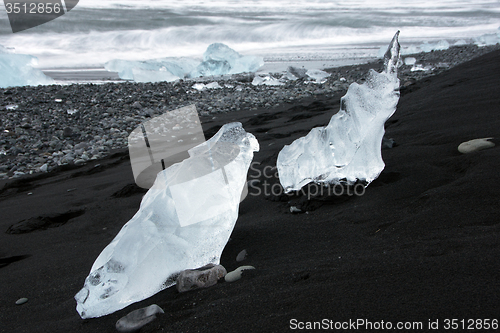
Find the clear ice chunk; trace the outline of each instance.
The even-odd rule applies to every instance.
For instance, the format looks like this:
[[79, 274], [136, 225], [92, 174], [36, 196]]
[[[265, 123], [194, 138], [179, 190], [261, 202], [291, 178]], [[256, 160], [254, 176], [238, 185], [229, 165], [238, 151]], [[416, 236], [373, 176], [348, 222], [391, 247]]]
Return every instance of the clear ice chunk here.
[[399, 81], [397, 74], [400, 47], [398, 42], [399, 30], [391, 41], [384, 58], [384, 69], [380, 74], [371, 69], [365, 82], [361, 85], [356, 83], [351, 84], [345, 96], [341, 98], [340, 111], [333, 116], [326, 127], [313, 128], [309, 134], [296, 140], [291, 144], [284, 147], [278, 155], [277, 164], [280, 181], [285, 191], [299, 190], [305, 185], [311, 182], [327, 184], [354, 183], [359, 180], [368, 185], [372, 180], [376, 179], [385, 166], [381, 154], [381, 144], [384, 133], [384, 122], [395, 112], [399, 97]]
[[185, 77], [187, 73], [191, 72], [200, 63], [197, 60], [183, 57], [178, 58], [173, 57], [154, 59], [143, 61], [138, 61], [115, 59], [105, 63], [105, 69], [113, 72], [117, 72], [120, 78], [126, 80], [133, 80], [139, 82], [151, 82], [166, 81], [170, 82]]
[[318, 83], [322, 83], [326, 82], [327, 78], [331, 76], [331, 74], [321, 70], [317, 69], [308, 69], [306, 73], [309, 78], [311, 82]]
[[208, 76], [217, 75], [235, 74], [247, 72], [254, 72], [264, 65], [263, 57], [251, 56], [244, 56], [240, 54], [226, 45], [221, 43], [215, 43], [210, 45], [209, 45], [203, 56], [203, 61], [191, 72], [190, 77]]
[[53, 84], [54, 80], [46, 75], [40, 70], [33, 67], [37, 65], [38, 61], [36, 57], [29, 55], [10, 53], [8, 49], [0, 45], [0, 88], [19, 86], [25, 86], [29, 85], [32, 86]]
[[219, 264], [221, 253], [229, 238], [238, 216], [238, 208], [242, 191], [246, 183], [248, 169], [253, 158], [253, 153], [259, 149], [258, 142], [252, 134], [245, 132], [240, 123], [231, 123], [225, 125], [209, 140], [189, 150], [190, 157], [182, 162], [173, 165], [159, 173], [153, 186], [143, 198], [138, 212], [126, 223], [118, 234], [96, 259], [82, 288], [75, 296], [77, 303], [76, 309], [82, 318], [99, 317], [116, 311], [153, 295], [161, 290], [173, 285], [179, 272], [209, 264]]

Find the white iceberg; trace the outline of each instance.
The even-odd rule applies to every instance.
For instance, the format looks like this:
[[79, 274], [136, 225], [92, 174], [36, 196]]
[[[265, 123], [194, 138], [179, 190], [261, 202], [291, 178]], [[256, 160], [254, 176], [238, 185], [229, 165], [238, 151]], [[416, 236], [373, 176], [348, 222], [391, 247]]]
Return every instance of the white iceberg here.
[[475, 38], [475, 44], [479, 46], [488, 46], [495, 45], [499, 43], [500, 43], [500, 33], [496, 34], [485, 34]]
[[400, 47], [398, 42], [399, 30], [391, 41], [384, 58], [384, 70], [380, 74], [371, 69], [365, 83], [361, 85], [356, 83], [351, 84], [346, 94], [341, 100], [340, 111], [332, 117], [329, 123], [326, 127], [313, 128], [309, 134], [296, 140], [290, 145], [285, 146], [278, 155], [277, 164], [280, 181], [285, 191], [299, 190], [305, 185], [311, 182], [330, 184], [346, 183], [352, 184], [359, 180], [367, 186], [370, 182], [376, 179], [385, 166], [381, 154], [381, 144], [384, 133], [384, 122], [395, 112], [399, 97], [399, 80], [397, 76], [397, 70], [400, 54]]
[[203, 61], [191, 72], [190, 77], [209, 76], [218, 75], [235, 74], [247, 72], [254, 72], [264, 65], [263, 57], [251, 56], [244, 56], [240, 54], [226, 45], [221, 43], [215, 43], [210, 45], [209, 45], [203, 56]]
[[174, 284], [176, 276], [183, 270], [200, 267], [211, 263], [218, 264], [223, 249], [229, 238], [238, 216], [238, 208], [242, 191], [246, 183], [248, 169], [253, 158], [253, 153], [259, 149], [258, 142], [252, 134], [245, 132], [240, 123], [231, 123], [225, 125], [209, 140], [189, 150], [190, 157], [182, 162], [173, 165], [159, 173], [153, 186], [144, 196], [139, 210], [98, 257], [92, 267], [83, 287], [75, 296], [78, 312], [82, 318], [99, 317], [119, 310], [130, 304], [144, 299]]
[[0, 45], [0, 88], [3, 88], [17, 86], [25, 86], [29, 85], [32, 86], [53, 84], [54, 80], [46, 75], [40, 70], [33, 67], [37, 65], [38, 61], [36, 57], [29, 55], [9, 53], [9, 50]]

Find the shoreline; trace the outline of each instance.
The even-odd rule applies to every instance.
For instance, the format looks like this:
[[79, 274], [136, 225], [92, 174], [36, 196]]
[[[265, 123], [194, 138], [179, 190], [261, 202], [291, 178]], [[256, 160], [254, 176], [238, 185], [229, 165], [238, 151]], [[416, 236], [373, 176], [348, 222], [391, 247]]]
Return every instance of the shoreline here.
[[[55, 171], [66, 165], [82, 165], [108, 156], [112, 150], [127, 148], [127, 135], [142, 122], [166, 112], [195, 103], [200, 116], [213, 117], [223, 113], [266, 109], [270, 110], [295, 103], [308, 98], [342, 96], [352, 82], [361, 82], [370, 68], [377, 70], [381, 67], [381, 60], [369, 63], [325, 69], [330, 75], [324, 83], [313, 83], [301, 80], [283, 80], [284, 72], [272, 74], [275, 79], [282, 78], [282, 85], [276, 86], [252, 85], [252, 78], [260, 73], [244, 74], [155, 83], [116, 82], [41, 86], [35, 87], [17, 87], [0, 89], [0, 107], [2, 115], [0, 142], [0, 180], [14, 179], [35, 173]], [[480, 48], [472, 44], [433, 52], [402, 56], [402, 59], [414, 57], [423, 70], [412, 71], [413, 66], [404, 65], [398, 70], [402, 90], [423, 79], [440, 73], [488, 52], [498, 49], [500, 45]], [[198, 90], [192, 87], [196, 82], [216, 82], [223, 88]], [[83, 69], [82, 75], [100, 75], [104, 72], [94, 69], [89, 73]]]

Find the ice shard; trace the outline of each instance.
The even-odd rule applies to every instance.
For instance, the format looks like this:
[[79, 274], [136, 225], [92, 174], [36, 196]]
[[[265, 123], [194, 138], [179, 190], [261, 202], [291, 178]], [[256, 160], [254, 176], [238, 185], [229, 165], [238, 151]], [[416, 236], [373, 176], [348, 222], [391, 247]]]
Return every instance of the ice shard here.
[[237, 219], [241, 193], [246, 183], [248, 169], [253, 158], [253, 153], [259, 149], [258, 142], [252, 134], [245, 132], [240, 123], [231, 123], [225, 125], [209, 140], [189, 150], [190, 157], [158, 173], [155, 183], [142, 200], [139, 211], [125, 225], [109, 245], [103, 250], [94, 263], [82, 289], [75, 295], [77, 310], [82, 318], [99, 317], [119, 310], [130, 304], [144, 299], [174, 284], [177, 276], [182, 270], [200, 267], [211, 263], [218, 264], [222, 250], [227, 242]]
[[384, 68], [381, 74], [371, 69], [365, 82], [361, 85], [356, 83], [351, 84], [345, 96], [341, 98], [340, 111], [333, 116], [327, 126], [314, 128], [307, 135], [296, 140], [291, 144], [284, 147], [278, 155], [277, 164], [280, 181], [285, 191], [299, 190], [305, 185], [311, 182], [322, 184], [338, 184], [343, 183], [352, 184], [358, 181], [362, 182], [366, 186], [372, 181], [377, 178], [385, 166], [381, 154], [381, 144], [384, 133], [384, 122], [395, 112], [399, 97], [399, 80], [397, 76], [397, 71], [400, 54], [400, 47], [398, 42], [399, 30], [392, 40], [384, 57]]

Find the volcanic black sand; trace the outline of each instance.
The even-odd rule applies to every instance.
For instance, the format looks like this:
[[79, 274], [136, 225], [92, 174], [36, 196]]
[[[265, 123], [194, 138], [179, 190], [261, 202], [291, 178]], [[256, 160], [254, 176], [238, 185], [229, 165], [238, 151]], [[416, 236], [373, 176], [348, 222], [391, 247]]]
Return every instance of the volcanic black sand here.
[[[430, 321], [438, 324], [439, 331], [445, 330], [446, 319], [458, 319], [458, 331], [472, 319], [500, 319], [500, 176], [500, 150], [499, 146], [463, 156], [456, 150], [459, 144], [470, 139], [500, 136], [500, 51], [495, 51], [435, 76], [402, 88], [397, 112], [386, 123], [386, 137], [395, 139], [395, 148], [382, 150], [386, 167], [378, 179], [370, 185], [362, 196], [318, 197], [308, 200], [305, 196], [265, 195], [277, 179], [266, 179], [258, 170], [270, 175], [280, 149], [316, 126], [324, 126], [339, 107], [340, 96], [311, 98], [275, 109], [235, 112], [202, 118], [206, 137], [213, 135], [223, 123], [238, 121], [259, 140], [261, 149], [253, 160], [262, 164], [250, 170], [248, 178], [261, 180], [250, 191], [250, 195], [240, 204], [240, 214], [230, 240], [222, 255], [221, 263], [229, 271], [241, 265], [253, 265], [255, 270], [245, 272], [241, 280], [231, 283], [221, 282], [210, 288], [180, 294], [172, 287], [150, 298], [102, 318], [82, 320], [76, 311], [73, 297], [81, 288], [96, 257], [138, 209], [144, 191], [135, 187], [127, 151], [119, 151], [105, 160], [95, 161], [80, 168], [4, 182], [0, 195], [0, 332], [114, 332], [116, 320], [133, 310], [156, 303], [166, 311], [140, 332], [283, 332], [310, 322], [332, 323], [330, 328], [362, 318], [376, 326], [391, 323], [395, 329], [398, 322], [421, 322], [426, 332]], [[239, 264], [235, 259], [242, 249], [248, 250], [248, 258]], [[295, 206], [308, 213], [290, 214], [290, 206]], [[14, 303], [24, 296], [29, 301], [21, 306]], [[370, 331], [369, 326], [359, 326], [358, 331]]]

